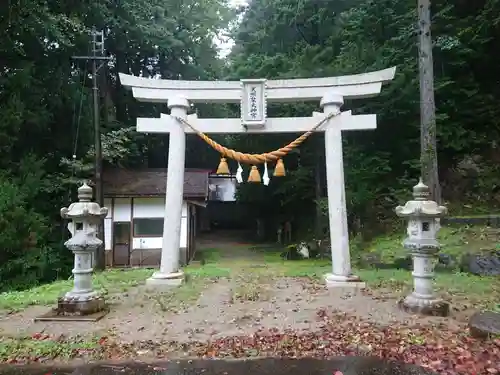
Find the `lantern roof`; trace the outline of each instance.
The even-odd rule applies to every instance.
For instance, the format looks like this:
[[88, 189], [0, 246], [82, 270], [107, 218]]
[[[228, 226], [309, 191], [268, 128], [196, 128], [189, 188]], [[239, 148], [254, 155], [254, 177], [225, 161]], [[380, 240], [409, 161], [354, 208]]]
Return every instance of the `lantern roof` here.
[[98, 203], [91, 201], [93, 194], [93, 189], [85, 183], [80, 187], [78, 189], [78, 197], [79, 201], [72, 203], [69, 207], [65, 207], [61, 209], [60, 213], [62, 218], [66, 219], [89, 218], [104, 218], [108, 212], [108, 208], [104, 207], [100, 207]]
[[429, 187], [423, 183], [421, 177], [418, 184], [413, 187], [413, 194], [414, 200], [409, 201], [403, 206], [396, 207], [395, 211], [398, 216], [403, 217], [422, 217], [437, 218], [445, 216], [447, 213], [447, 208], [439, 205], [436, 202], [429, 199], [430, 195]]

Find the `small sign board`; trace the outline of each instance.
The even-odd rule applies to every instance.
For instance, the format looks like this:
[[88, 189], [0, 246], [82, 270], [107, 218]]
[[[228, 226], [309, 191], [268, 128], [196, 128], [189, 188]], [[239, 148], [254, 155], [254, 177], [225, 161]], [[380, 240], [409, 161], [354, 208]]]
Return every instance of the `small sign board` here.
[[241, 108], [241, 117], [242, 125], [249, 127], [260, 128], [264, 126], [266, 121], [266, 113], [267, 109], [266, 96], [266, 79], [245, 79], [240, 81], [242, 85]]

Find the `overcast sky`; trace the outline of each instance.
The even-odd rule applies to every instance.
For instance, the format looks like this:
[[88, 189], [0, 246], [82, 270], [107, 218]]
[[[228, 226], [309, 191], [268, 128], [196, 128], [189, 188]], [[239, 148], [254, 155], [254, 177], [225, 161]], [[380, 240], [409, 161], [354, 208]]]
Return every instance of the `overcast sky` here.
[[[234, 44], [232, 40], [228, 38], [216, 38], [216, 43], [219, 47], [220, 49], [219, 56], [224, 57], [228, 55], [233, 45]], [[249, 0], [229, 0], [230, 4], [235, 7], [247, 4]]]

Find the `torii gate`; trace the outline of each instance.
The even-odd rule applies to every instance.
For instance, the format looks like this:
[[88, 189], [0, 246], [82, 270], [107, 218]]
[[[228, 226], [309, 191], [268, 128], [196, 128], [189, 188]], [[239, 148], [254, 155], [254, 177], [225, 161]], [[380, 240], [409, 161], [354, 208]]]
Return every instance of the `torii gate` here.
[[[351, 111], [340, 112], [345, 99], [367, 98], [379, 94], [383, 83], [390, 82], [394, 78], [396, 67], [357, 75], [322, 78], [275, 80], [258, 79], [235, 81], [190, 81], [162, 80], [137, 77], [125, 74], [118, 75], [122, 85], [131, 89], [135, 98], [143, 102], [167, 103], [172, 114], [162, 114], [160, 118], [137, 118], [137, 132], [170, 134], [164, 223], [160, 270], [147, 280], [147, 285], [181, 285], [184, 276], [179, 267], [179, 256], [184, 177], [186, 133], [194, 133], [193, 129], [177, 119], [184, 119], [197, 130], [204, 133], [243, 133], [247, 134], [268, 133], [296, 133], [309, 131], [314, 123], [326, 118], [323, 124], [314, 131], [325, 131], [325, 146], [330, 236], [331, 240], [332, 272], [324, 276], [327, 286], [363, 286], [360, 278], [352, 274], [348, 233], [345, 192], [342, 141], [341, 130], [376, 129], [376, 115], [352, 115]], [[323, 113], [313, 112], [312, 117], [266, 118], [267, 102], [293, 102], [297, 101], [320, 101]], [[213, 119], [199, 119], [196, 114], [187, 115], [191, 103], [241, 103], [241, 118]]]

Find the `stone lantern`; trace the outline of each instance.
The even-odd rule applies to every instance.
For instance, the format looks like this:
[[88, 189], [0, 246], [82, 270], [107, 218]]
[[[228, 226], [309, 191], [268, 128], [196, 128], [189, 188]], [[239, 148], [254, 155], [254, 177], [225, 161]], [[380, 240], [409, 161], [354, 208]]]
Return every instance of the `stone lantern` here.
[[58, 300], [57, 314], [62, 315], [87, 315], [102, 312], [105, 308], [105, 302], [103, 297], [93, 290], [92, 281], [93, 266], [92, 261], [96, 250], [103, 245], [103, 241], [97, 238], [98, 227], [102, 219], [107, 215], [108, 211], [107, 207], [100, 207], [98, 203], [92, 201], [93, 189], [85, 183], [78, 190], [78, 197], [79, 201], [61, 209], [61, 217], [70, 221], [68, 228], [72, 235], [70, 239], [66, 241], [64, 245], [74, 253], [74, 268], [72, 271], [74, 278], [74, 285], [72, 290], [68, 292]]
[[400, 307], [407, 312], [418, 313], [426, 315], [445, 316], [449, 315], [449, 304], [435, 296], [433, 290], [434, 266], [434, 259], [440, 248], [436, 236], [439, 229], [438, 219], [447, 214], [447, 208], [429, 199], [430, 194], [429, 189], [421, 180], [413, 189], [414, 200], [408, 201], [405, 205], [396, 207], [395, 211], [398, 216], [408, 218], [407, 237], [403, 242], [403, 246], [410, 252], [413, 259], [413, 269], [414, 291], [400, 302]]

